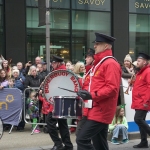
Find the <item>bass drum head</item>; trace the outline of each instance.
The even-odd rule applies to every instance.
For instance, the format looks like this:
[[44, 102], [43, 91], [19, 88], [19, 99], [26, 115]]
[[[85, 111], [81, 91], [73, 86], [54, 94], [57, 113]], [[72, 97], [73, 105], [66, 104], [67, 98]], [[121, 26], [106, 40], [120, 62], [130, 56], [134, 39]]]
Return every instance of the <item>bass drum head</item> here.
[[[48, 102], [53, 104], [53, 97], [56, 96], [75, 96], [76, 98], [77, 94], [72, 92], [70, 92], [65, 90], [59, 89], [62, 88], [63, 88], [74, 91], [75, 92], [79, 91], [80, 87], [79, 80], [78, 82], [78, 77], [73, 73], [69, 71], [65, 70], [57, 70], [52, 72], [45, 78], [44, 83], [44, 95], [46, 99]], [[59, 86], [60, 88], [58, 88]]]

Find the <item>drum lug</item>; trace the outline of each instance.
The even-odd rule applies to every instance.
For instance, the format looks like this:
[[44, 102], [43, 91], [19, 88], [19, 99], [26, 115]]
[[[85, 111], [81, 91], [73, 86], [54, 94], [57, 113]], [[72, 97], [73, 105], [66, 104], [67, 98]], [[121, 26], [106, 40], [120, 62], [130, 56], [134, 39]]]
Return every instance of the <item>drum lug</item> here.
[[76, 103], [77, 103], [75, 98], [74, 107], [74, 111], [76, 117]]
[[63, 96], [62, 105], [62, 117], [64, 113], [64, 98]]
[[68, 109], [68, 115], [70, 118], [71, 108], [71, 104], [70, 107]]

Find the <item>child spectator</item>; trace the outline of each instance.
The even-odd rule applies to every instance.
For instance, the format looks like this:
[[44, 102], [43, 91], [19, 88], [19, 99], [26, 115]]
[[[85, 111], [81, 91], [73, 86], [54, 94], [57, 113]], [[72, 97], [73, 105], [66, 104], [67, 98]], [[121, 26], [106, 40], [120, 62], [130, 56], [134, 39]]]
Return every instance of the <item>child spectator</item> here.
[[14, 88], [14, 79], [13, 78], [9, 78], [8, 81], [8, 88]]
[[[39, 115], [39, 111], [38, 102], [36, 95], [36, 92], [34, 91], [33, 90], [30, 94], [29, 98], [27, 100], [28, 109], [28, 113], [30, 116], [31, 121], [33, 124], [32, 125], [32, 129], [34, 129], [37, 123]], [[40, 131], [37, 127], [34, 131], [34, 133], [39, 133]]]
[[113, 135], [112, 138], [111, 143], [114, 144], [119, 145], [117, 144], [121, 144], [117, 141], [119, 135], [121, 135], [119, 134], [123, 135], [123, 139], [121, 143], [124, 144], [122, 143], [127, 143], [129, 142], [128, 137], [128, 133], [127, 128], [128, 130], [128, 124], [125, 116], [124, 115], [124, 106], [126, 105], [119, 105], [121, 106], [117, 106], [116, 113], [114, 118], [112, 122], [109, 126], [110, 133], [111, 131]]

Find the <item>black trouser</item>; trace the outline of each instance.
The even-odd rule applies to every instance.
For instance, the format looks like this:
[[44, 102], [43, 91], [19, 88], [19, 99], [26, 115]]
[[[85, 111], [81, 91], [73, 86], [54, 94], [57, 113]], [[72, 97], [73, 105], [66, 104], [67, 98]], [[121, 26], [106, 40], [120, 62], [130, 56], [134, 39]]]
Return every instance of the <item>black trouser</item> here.
[[[106, 124], [90, 120], [86, 120], [86, 123], [85, 121], [84, 126], [80, 132], [78, 132], [77, 139], [76, 138], [77, 145], [77, 147], [78, 145], [77, 150], [106, 150], [110, 149], [108, 147], [107, 138], [108, 128], [108, 124]], [[93, 146], [91, 143], [91, 138], [93, 142]]]
[[[73, 146], [70, 139], [69, 128], [68, 130], [67, 120], [65, 119], [56, 119], [52, 118], [52, 113], [49, 113], [47, 116], [46, 121], [49, 134], [55, 145], [57, 146], [62, 144], [62, 142], [64, 143], [66, 148], [72, 148]], [[58, 133], [56, 126], [57, 122], [58, 122], [60, 134], [61, 135], [61, 139], [59, 138]]]
[[135, 110], [135, 113], [134, 120], [139, 127], [141, 138], [141, 144], [143, 145], [147, 145], [148, 143], [147, 138], [147, 134], [150, 135], [150, 128], [148, 124], [147, 124], [145, 120], [147, 113], [147, 111], [145, 110]]
[[85, 123], [87, 119], [86, 115], [85, 117], [84, 115], [81, 120], [78, 122], [76, 130], [76, 136], [78, 136], [78, 135]]

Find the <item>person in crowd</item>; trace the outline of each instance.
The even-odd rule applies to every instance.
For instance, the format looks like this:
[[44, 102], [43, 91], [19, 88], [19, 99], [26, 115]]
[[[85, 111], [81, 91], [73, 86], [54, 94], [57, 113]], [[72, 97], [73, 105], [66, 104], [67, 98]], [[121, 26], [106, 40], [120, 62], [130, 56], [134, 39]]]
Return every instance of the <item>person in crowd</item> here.
[[24, 67], [25, 71], [25, 75], [28, 75], [30, 67], [33, 65], [31, 61], [28, 61], [25, 65], [25, 69]]
[[29, 75], [27, 75], [25, 80], [24, 85], [25, 88], [30, 87], [39, 87], [41, 85], [42, 81], [39, 76], [38, 77], [37, 71], [35, 66], [31, 66], [29, 70]]
[[[112, 122], [116, 109], [119, 91], [121, 78], [121, 70], [120, 66], [114, 57], [110, 58], [107, 58], [107, 56], [112, 56], [112, 51], [111, 49], [113, 44], [115, 40], [115, 38], [103, 34], [97, 33], [95, 33], [96, 36], [96, 40], [94, 40], [94, 48], [95, 50], [94, 61], [92, 69], [90, 73], [86, 75], [85, 80], [85, 82], [83, 83], [83, 89], [78, 91], [77, 93], [79, 97], [80, 97], [84, 100], [88, 100], [92, 101], [93, 104], [90, 106], [88, 106], [87, 119], [84, 124], [84, 125], [78, 134], [76, 139], [78, 150], [99, 150], [100, 148], [104, 150], [108, 150], [107, 135], [108, 129], [108, 125]], [[89, 83], [90, 84], [86, 83], [86, 79]], [[84, 84], [88, 84], [88, 86], [85, 86]], [[91, 138], [93, 143], [92, 145], [91, 140]]]
[[2, 62], [5, 60], [3, 56], [2, 55], [1, 53], [0, 55], [0, 69], [2, 69]]
[[37, 67], [39, 71], [38, 70], [38, 74], [42, 82], [43, 82], [46, 76], [46, 72], [44, 71], [43, 66], [42, 64], [37, 64]]
[[24, 76], [20, 77], [19, 76], [19, 71], [20, 70], [16, 69], [12, 71], [12, 73], [14, 80], [14, 87], [19, 89], [23, 92], [24, 91], [24, 87], [25, 77]]
[[72, 66], [72, 62], [71, 61], [67, 61], [66, 64], [66, 69], [69, 70], [70, 70], [71, 66]]
[[76, 65], [72, 64], [69, 69], [70, 71], [74, 72], [74, 66]]
[[150, 60], [150, 56], [144, 53], [139, 53], [138, 57], [137, 58], [137, 67], [139, 71], [138, 72], [136, 75], [135, 82], [133, 83], [132, 98], [132, 103], [131, 108], [134, 109], [135, 109], [135, 113], [134, 120], [137, 125], [138, 125], [141, 137], [141, 142], [138, 144], [133, 146], [133, 148], [148, 148], [147, 133], [150, 137], [150, 128], [146, 121], [145, 120], [147, 114], [150, 109], [150, 67], [148, 63], [148, 60]]
[[14, 78], [8, 78], [8, 84], [7, 88], [15, 88], [14, 85]]
[[74, 67], [74, 72], [79, 78], [83, 78], [83, 77], [85, 74], [85, 70], [86, 72], [85, 67], [85, 66], [83, 62], [77, 62]]
[[131, 78], [134, 74], [135, 73], [134, 70], [132, 63], [132, 59], [130, 55], [128, 53], [124, 59], [124, 66], [122, 68], [122, 77], [125, 78]]
[[[0, 69], [0, 90], [3, 90], [3, 88], [7, 88], [8, 86], [8, 77], [6, 71], [2, 69]], [[11, 127], [11, 125], [7, 124], [3, 124], [4, 131], [7, 130], [9, 130]]]
[[[54, 143], [54, 145], [52, 149], [50, 150], [73, 150], [73, 144], [71, 142], [68, 128], [67, 121], [66, 119], [56, 119], [52, 118], [52, 114], [53, 108], [52, 109], [48, 115], [47, 116], [46, 121], [49, 134], [51, 138]], [[66, 70], [66, 68], [63, 62], [63, 59], [61, 57], [57, 56], [54, 55], [53, 58], [52, 62], [52, 66], [54, 70], [58, 70], [61, 69]], [[56, 125], [58, 122], [61, 138], [61, 139], [59, 138], [57, 129]], [[65, 146], [63, 148], [62, 142], [63, 142]]]
[[42, 61], [40, 57], [38, 55], [35, 59], [35, 65], [37, 68], [37, 65], [42, 63]]
[[2, 63], [2, 70], [3, 68], [6, 72], [8, 77], [11, 77], [11, 68], [8, 64], [8, 61], [6, 60], [5, 59]]
[[43, 68], [44, 73], [45, 71], [46, 76], [50, 73], [51, 69], [50, 70], [49, 72], [47, 69], [47, 62], [42, 62]]
[[117, 139], [118, 139], [118, 136], [121, 135], [123, 136], [122, 144], [127, 143], [129, 142], [128, 137], [128, 124], [125, 116], [124, 115], [124, 106], [126, 105], [119, 105], [121, 106], [117, 106], [116, 113], [114, 118], [112, 122], [109, 126], [109, 131], [113, 134], [112, 137], [111, 143], [114, 144], [118, 145], [119, 144], [120, 144]]
[[0, 90], [2, 90], [2, 89], [7, 87], [8, 85], [8, 77], [6, 71], [3, 69], [1, 69], [0, 72]]
[[[28, 113], [30, 117], [32, 124], [32, 131], [34, 129], [38, 121], [39, 113], [38, 100], [36, 96], [36, 92], [34, 91], [33, 90], [30, 94], [29, 98], [27, 100], [28, 109]], [[40, 131], [38, 127], [34, 130], [34, 133], [40, 133]]]
[[20, 74], [20, 76], [23, 76], [21, 75], [26, 76], [25, 69], [23, 67], [23, 63], [22, 62], [18, 62], [17, 65], [17, 69], [19, 70]]

